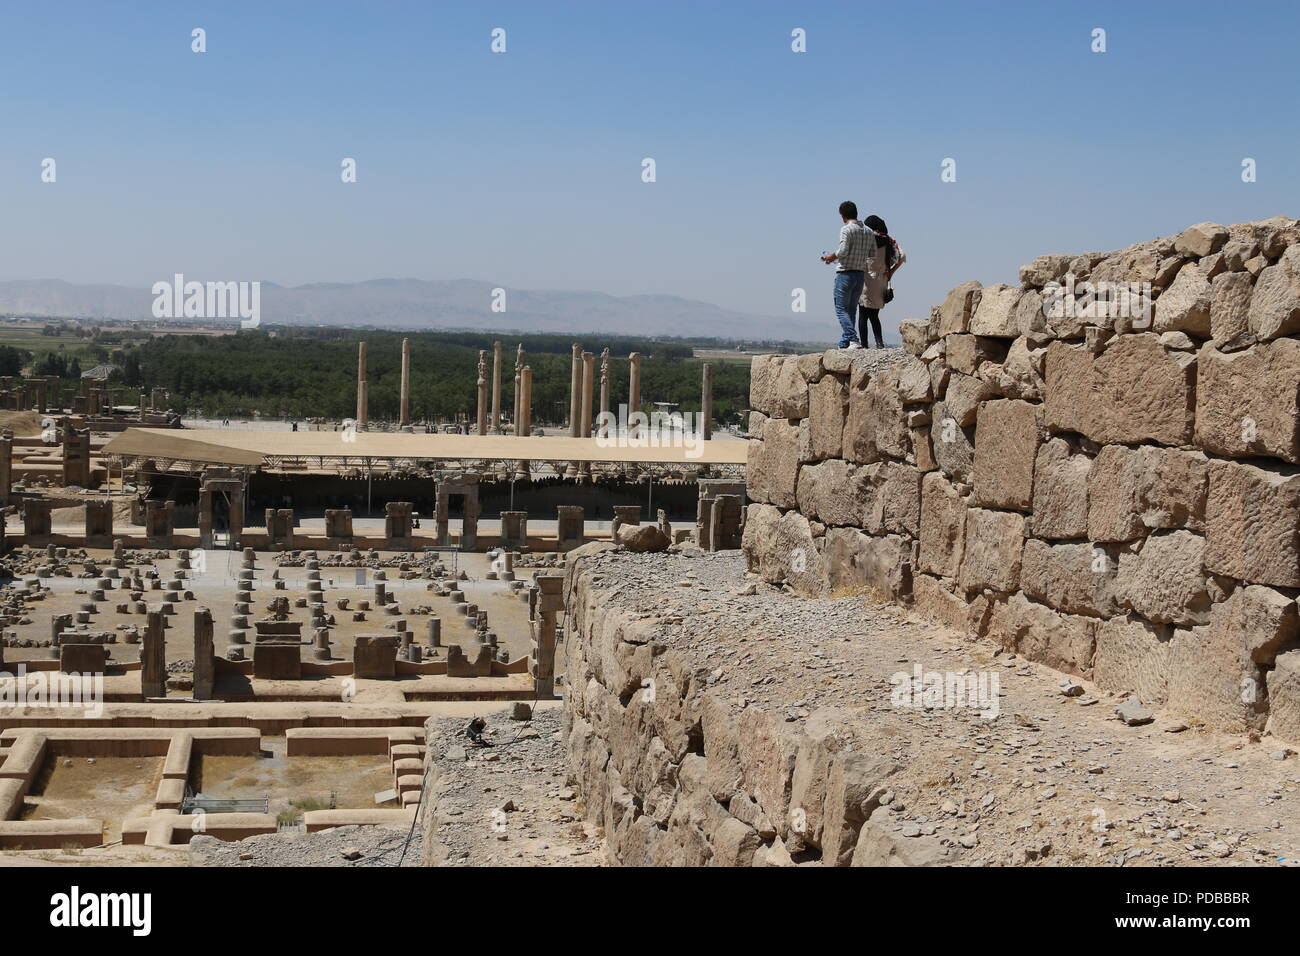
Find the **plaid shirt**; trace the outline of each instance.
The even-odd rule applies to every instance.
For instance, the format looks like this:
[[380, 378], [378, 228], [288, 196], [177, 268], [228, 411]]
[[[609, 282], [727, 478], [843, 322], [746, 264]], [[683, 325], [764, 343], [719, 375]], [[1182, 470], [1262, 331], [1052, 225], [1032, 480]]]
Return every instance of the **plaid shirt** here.
[[838, 263], [837, 272], [856, 271], [863, 271], [876, 251], [876, 242], [874, 233], [858, 221], [854, 220], [844, 224], [841, 230], [839, 244], [836, 254]]

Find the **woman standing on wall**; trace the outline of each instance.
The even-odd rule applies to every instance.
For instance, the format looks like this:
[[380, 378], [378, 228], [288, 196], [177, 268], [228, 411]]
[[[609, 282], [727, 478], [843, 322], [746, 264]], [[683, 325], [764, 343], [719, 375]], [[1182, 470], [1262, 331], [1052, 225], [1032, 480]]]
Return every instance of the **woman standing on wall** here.
[[877, 348], [884, 348], [879, 312], [894, 297], [891, 285], [893, 275], [906, 260], [906, 256], [893, 238], [888, 234], [887, 225], [879, 216], [872, 215], [863, 220], [864, 224], [876, 234], [876, 252], [866, 265], [865, 280], [858, 311], [859, 338], [865, 348], [868, 343], [868, 326], [872, 330]]

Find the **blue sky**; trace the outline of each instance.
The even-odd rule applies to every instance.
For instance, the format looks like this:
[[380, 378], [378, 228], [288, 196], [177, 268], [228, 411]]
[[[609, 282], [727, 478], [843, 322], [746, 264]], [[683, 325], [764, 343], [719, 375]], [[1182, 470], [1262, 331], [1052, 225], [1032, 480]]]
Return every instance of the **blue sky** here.
[[[1300, 72], [1293, 42], [1300, 33], [1300, 5], [1288, 2], [910, 2], [292, 3], [8, 3], [0, 14], [0, 210], [0, 279], [47, 278], [146, 285], [177, 272], [204, 279], [312, 282], [392, 277], [484, 279], [508, 287], [675, 294], [746, 311], [788, 316], [792, 288], [807, 288], [809, 318], [830, 320], [830, 271], [816, 256], [835, 242], [842, 198], [884, 217], [909, 255], [888, 319], [925, 315], [949, 287], [967, 279], [1014, 282], [1017, 266], [1042, 252], [1114, 249], [1209, 219], [1227, 223], [1300, 212]], [[358, 183], [340, 182], [342, 158], [357, 159]], [[40, 183], [42, 158], [56, 158], [58, 182]], [[507, 53], [489, 51], [492, 28], [507, 30]], [[190, 52], [192, 28], [207, 30], [207, 53]], [[807, 30], [807, 53], [791, 52], [791, 29]], [[1258, 182], [1241, 182], [1242, 158], [1257, 160]], [[657, 182], [641, 182], [642, 157], [656, 159]], [[940, 162], [956, 159], [957, 182], [940, 182]], [[1107, 30], [1107, 53], [1090, 52], [1095, 27]]]

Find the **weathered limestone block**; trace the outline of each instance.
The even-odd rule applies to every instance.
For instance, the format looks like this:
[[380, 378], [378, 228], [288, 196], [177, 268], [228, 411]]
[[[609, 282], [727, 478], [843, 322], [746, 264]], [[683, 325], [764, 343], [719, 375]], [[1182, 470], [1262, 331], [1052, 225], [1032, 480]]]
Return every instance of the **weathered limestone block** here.
[[1100, 406], [1102, 427], [1089, 437], [1104, 443], [1151, 443], [1178, 445], [1191, 443], [1194, 421], [1196, 382], [1195, 355], [1182, 352], [1171, 352], [1162, 347], [1156, 334], [1121, 335], [1094, 363], [1096, 393], [1088, 397], [1091, 404]]
[[1300, 472], [1289, 466], [1267, 469], [1243, 463], [1210, 460], [1206, 510], [1206, 534], [1205, 567], [1211, 572], [1255, 583], [1286, 587], [1300, 587], [1300, 546], [1298, 542], [1297, 517], [1300, 512]]
[[1027, 539], [1023, 551], [1020, 585], [1022, 591], [1029, 597], [1062, 612], [1109, 618], [1116, 610], [1116, 564], [1105, 552], [1086, 542], [1053, 545], [1034, 539]]
[[1097, 414], [1098, 397], [1093, 392], [1093, 356], [1082, 346], [1072, 345], [1059, 341], [1049, 343], [1046, 351], [1045, 368], [1044, 419], [1048, 429], [1055, 432], [1067, 432], [1090, 435], [1097, 429], [1094, 420]]
[[778, 836], [783, 838], [790, 832], [790, 796], [798, 742], [794, 729], [780, 718], [761, 707], [747, 707], [741, 713], [738, 724], [737, 754], [749, 792], [761, 811], [777, 830]]
[[713, 852], [713, 865], [727, 867], [741, 866], [746, 867], [752, 866], [756, 852], [764, 843], [753, 829], [729, 815], [718, 827], [713, 836], [712, 844]]
[[1249, 235], [1231, 235], [1228, 241], [1221, 250], [1225, 269], [1231, 272], [1243, 272], [1245, 268], [1245, 263], [1260, 254], [1260, 245], [1258, 241]]
[[[1046, 351], [1042, 348], [1030, 348], [1028, 341], [1023, 336], [1013, 341], [1002, 364], [995, 366], [983, 365], [981, 374], [991, 387], [1005, 397], [1040, 402], [1043, 396], [1044, 383], [1042, 375]], [[997, 369], [991, 378], [988, 371]]]
[[1032, 511], [1030, 526], [1035, 537], [1047, 539], [1066, 539], [1087, 537], [1088, 532], [1088, 482], [1093, 460], [1087, 455], [1072, 453], [1069, 443], [1059, 438], [1054, 438], [1040, 445], [1034, 464]]
[[1228, 600], [1214, 607], [1209, 625], [1175, 630], [1171, 643], [1168, 688], [1168, 707], [1178, 714], [1198, 721], [1212, 729], [1237, 733], [1263, 729], [1268, 707], [1264, 674], [1278, 653], [1295, 645], [1300, 636], [1296, 601], [1272, 589], [1260, 586], [1246, 586], [1235, 591]]
[[797, 507], [796, 491], [801, 459], [800, 428], [784, 419], [772, 418], [765, 423], [762, 442], [750, 442], [747, 478], [749, 498], [773, 504], [785, 509]]
[[856, 463], [867, 464], [887, 457], [906, 458], [909, 448], [909, 435], [906, 418], [898, 391], [898, 371], [895, 366], [872, 377], [864, 389], [850, 389], [849, 408], [843, 438], [843, 453], [845, 458]]
[[808, 519], [795, 510], [780, 514], [776, 509], [766, 505], [749, 505], [742, 543], [751, 570], [759, 573], [763, 580], [770, 584], [789, 583], [798, 594], [821, 595], [825, 585], [822, 558], [812, 534]]
[[865, 466], [862, 471], [871, 491], [863, 517], [863, 526], [869, 534], [902, 533], [914, 536], [919, 532], [921, 471], [912, 466], [886, 460]]
[[1265, 256], [1272, 257], [1280, 256], [1286, 246], [1300, 243], [1300, 220], [1283, 216], [1277, 216], [1246, 225], [1246, 233], [1259, 243], [1259, 251]]
[[1224, 272], [1211, 281], [1210, 314], [1210, 324], [1213, 342], [1218, 346], [1236, 341], [1249, 331], [1249, 309], [1255, 281], [1253, 276], [1243, 271]]
[[946, 402], [938, 402], [933, 405], [933, 421], [930, 431], [931, 447], [935, 461], [945, 476], [954, 480], [964, 481], [969, 479], [973, 471], [974, 457], [974, 428], [962, 427], [955, 416], [948, 414]]
[[917, 319], [904, 319], [898, 325], [903, 346], [911, 355], [920, 356], [926, 349], [930, 343], [928, 322]]
[[975, 591], [986, 587], [997, 591], [1010, 592], [1019, 588], [1025, 520], [1021, 514], [975, 508], [967, 510], [965, 526], [965, 543], [958, 580], [966, 591]]
[[824, 800], [823, 830], [821, 844], [823, 866], [850, 866], [853, 858], [863, 825], [880, 805], [879, 800], [886, 782], [899, 767], [890, 759], [849, 749], [837, 754], [832, 762]]
[[1032, 504], [1034, 467], [1041, 438], [1041, 407], [1017, 400], [1004, 399], [985, 402], [980, 406], [976, 436], [973, 476], [975, 504], [986, 507], [1023, 510], [1029, 510]]
[[1196, 444], [1208, 452], [1231, 457], [1271, 456], [1295, 464], [1300, 450], [1300, 339], [1282, 338], [1236, 352], [1224, 353], [1207, 343], [1198, 354], [1198, 377], [1196, 395]]
[[1009, 354], [1007, 340], [968, 333], [959, 333], [947, 336], [944, 340], [946, 365], [952, 370], [973, 376], [985, 363], [1003, 363]]
[[[769, 414], [776, 418], [796, 420], [807, 417], [809, 409], [809, 393], [808, 384], [801, 370], [800, 360], [806, 356], [789, 356], [782, 362], [772, 387], [772, 406]], [[819, 360], [819, 356], [812, 356]]]
[[1229, 238], [1229, 230], [1221, 224], [1210, 222], [1204, 222], [1188, 227], [1174, 239], [1174, 249], [1185, 255], [1199, 257], [1210, 255], [1222, 248]]
[[810, 453], [813, 460], [837, 459], [841, 456], [842, 442], [848, 397], [848, 389], [843, 377], [828, 373], [821, 381], [809, 388]]
[[706, 764], [703, 782], [713, 799], [724, 805], [741, 789], [743, 775], [738, 756], [738, 732], [737, 723], [729, 707], [716, 692], [703, 695], [700, 708], [700, 720], [705, 742]]
[[818, 464], [802, 466], [797, 489], [798, 510], [806, 516], [834, 526], [861, 526], [874, 493], [868, 472], [841, 459], [832, 459]]
[[657, 552], [666, 551], [672, 543], [672, 539], [654, 524], [648, 524], [630, 527], [625, 526], [620, 529], [619, 543], [625, 550], [637, 553]]
[[1277, 654], [1274, 668], [1267, 675], [1267, 685], [1269, 709], [1266, 731], [1276, 737], [1293, 743], [1300, 742], [1300, 648]]
[[830, 593], [864, 593], [881, 601], [906, 602], [911, 596], [911, 545], [908, 539], [897, 535], [871, 536], [850, 528], [832, 528], [827, 531], [824, 564], [827, 576], [827, 587]]
[[946, 845], [934, 836], [905, 836], [901, 825], [887, 807], [883, 807], [875, 810], [860, 829], [858, 842], [854, 848], [851, 865], [855, 867], [920, 867], [952, 865], [959, 854], [953, 847]]
[[1019, 333], [1023, 336], [1050, 336], [1050, 331], [1045, 313], [1043, 309], [1043, 296], [1041, 292], [1035, 289], [1024, 289], [1016, 308], [1016, 322]]
[[1196, 375], [1195, 354], [1164, 349], [1155, 333], [1121, 335], [1094, 361], [1087, 349], [1054, 342], [1047, 348], [1046, 367], [1045, 415], [1047, 427], [1052, 431], [1078, 432], [1101, 443], [1184, 445], [1191, 443], [1195, 413]]
[[773, 412], [775, 397], [774, 389], [777, 376], [780, 371], [783, 360], [781, 356], [768, 354], [755, 356], [751, 363], [750, 396], [750, 406], [752, 410], [771, 416]]
[[930, 402], [932, 398], [932, 387], [928, 366], [917, 358], [911, 356], [895, 366], [898, 378], [898, 395], [904, 403]]
[[1116, 593], [1122, 604], [1154, 622], [1189, 625], [1206, 623], [1209, 619], [1211, 600], [1208, 592], [1204, 564], [1205, 538], [1187, 531], [1174, 531], [1152, 535], [1146, 540], [1138, 553], [1125, 553], [1120, 556]]
[[768, 486], [770, 481], [765, 444], [761, 437], [763, 433], [760, 429], [749, 433], [761, 436], [747, 441], [746, 494], [751, 501], [770, 503], [770, 494]]
[[922, 571], [942, 577], [955, 578], [960, 570], [963, 557], [966, 503], [958, 491], [942, 474], [932, 472], [925, 475], [922, 480], [918, 568]]
[[938, 464], [934, 457], [931, 441], [931, 428], [926, 426], [909, 429], [911, 443], [916, 467], [923, 472], [930, 472], [938, 469]]
[[1103, 621], [1096, 630], [1096, 650], [1093, 667], [1095, 681], [1101, 689], [1115, 693], [1136, 695], [1145, 704], [1160, 706], [1166, 702], [1172, 628], [1167, 625], [1154, 624], [1134, 615]]
[[1014, 338], [1019, 335], [1016, 308], [1021, 295], [1021, 288], [1000, 283], [982, 288], [977, 307], [970, 321], [969, 329], [974, 335], [1006, 338]]
[[1202, 453], [1152, 447], [1130, 448], [1120, 445], [1108, 445], [1094, 458], [1088, 480], [1088, 536], [1092, 541], [1109, 542], [1132, 541], [1147, 534], [1151, 529], [1170, 528], [1203, 529], [1209, 460]]
[[1260, 341], [1300, 332], [1300, 244], [1293, 244], [1287, 248], [1276, 265], [1269, 266], [1260, 273], [1252, 294], [1248, 316], [1249, 329]]
[[969, 281], [956, 287], [949, 292], [940, 310], [939, 326], [936, 333], [941, 336], [951, 333], [967, 332], [970, 327], [971, 318], [978, 305], [982, 288], [979, 282]]
[[1154, 305], [1154, 330], [1159, 333], [1181, 331], [1199, 338], [1209, 338], [1211, 334], [1211, 312], [1212, 290], [1211, 284], [1200, 264], [1191, 261], [1182, 267], [1172, 285], [1159, 296]]
[[1065, 275], [1074, 257], [1072, 254], [1049, 254], [1039, 256], [1030, 263], [1020, 267], [1018, 274], [1023, 286], [1040, 288], [1051, 282], [1059, 280]]
[[953, 417], [961, 426], [975, 425], [978, 409], [981, 403], [996, 396], [992, 387], [981, 379], [975, 377], [954, 372], [950, 377], [943, 403], [949, 416]]
[[916, 574], [913, 578], [913, 601], [915, 610], [924, 617], [947, 624], [955, 629], [963, 631], [978, 630], [971, 627], [971, 606], [963, 596], [956, 593], [954, 582], [924, 574]]
[[799, 742], [791, 785], [790, 802], [791, 812], [799, 816], [799, 825], [792, 828], [785, 839], [792, 854], [822, 846], [825, 799], [832, 761], [848, 744], [846, 729], [847, 712], [840, 708], [824, 707], [814, 710], [805, 720]]
[[1014, 651], [1029, 659], [1059, 670], [1087, 678], [1091, 677], [1098, 619], [1060, 613], [1045, 605], [1031, 601], [1023, 594], [1017, 592], [994, 604], [988, 627], [988, 636], [1007, 650]]

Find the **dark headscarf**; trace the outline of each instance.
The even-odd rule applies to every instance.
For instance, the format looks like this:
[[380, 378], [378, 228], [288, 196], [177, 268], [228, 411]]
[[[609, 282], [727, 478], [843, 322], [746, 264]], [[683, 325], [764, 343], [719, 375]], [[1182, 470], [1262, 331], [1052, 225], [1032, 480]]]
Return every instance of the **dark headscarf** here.
[[892, 267], [895, 255], [895, 244], [889, 235], [885, 221], [878, 216], [873, 214], [863, 220], [864, 225], [885, 238], [886, 260], [886, 267]]

